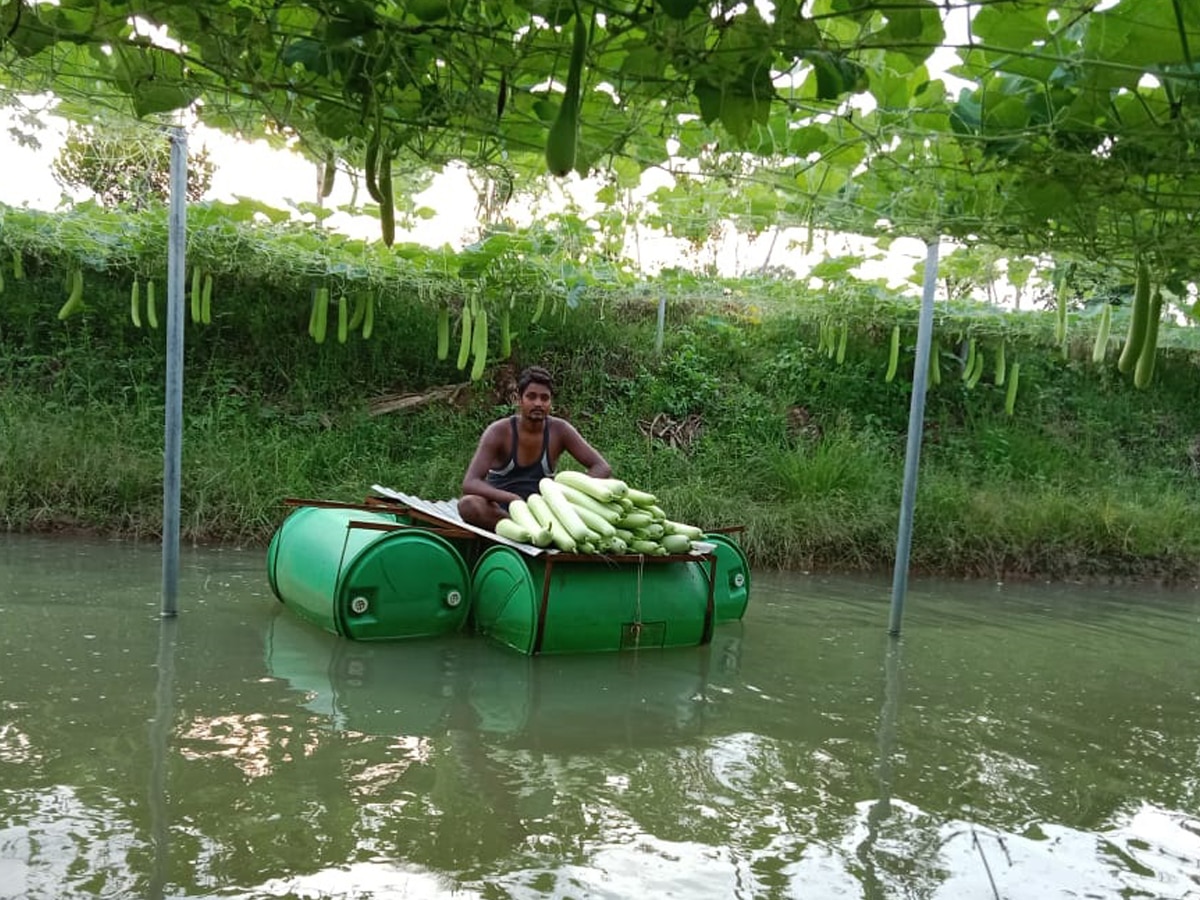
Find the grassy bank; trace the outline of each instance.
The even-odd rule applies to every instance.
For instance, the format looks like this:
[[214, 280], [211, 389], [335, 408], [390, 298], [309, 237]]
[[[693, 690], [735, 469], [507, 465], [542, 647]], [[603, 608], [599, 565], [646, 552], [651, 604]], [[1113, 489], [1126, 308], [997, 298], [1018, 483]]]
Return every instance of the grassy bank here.
[[[182, 525], [187, 541], [264, 545], [285, 513], [285, 496], [360, 500], [375, 481], [432, 499], [453, 496], [482, 426], [509, 409], [505, 396], [516, 368], [534, 362], [549, 366], [560, 380], [558, 405], [631, 484], [657, 493], [671, 516], [705, 526], [745, 525], [744, 542], [756, 566], [831, 571], [887, 571], [894, 557], [909, 401], [915, 307], [858, 303], [836, 308], [849, 327], [843, 363], [821, 348], [820, 326], [830, 307], [802, 297], [790, 302], [673, 297], [662, 352], [654, 351], [655, 298], [612, 295], [536, 323], [519, 321], [513, 360], [490, 365], [483, 380], [454, 391], [437, 389], [467, 381], [452, 360], [436, 360], [435, 305], [381, 297], [373, 338], [314, 343], [306, 332], [309, 300], [230, 286], [215, 303], [212, 325], [187, 325]], [[1200, 422], [1194, 353], [1166, 342], [1152, 387], [1137, 391], [1112, 367], [1091, 364], [1091, 333], [1081, 325], [1069, 354], [1049, 346], [1052, 324], [1036, 314], [1002, 317], [974, 311], [968, 316], [939, 315], [940, 382], [930, 392], [911, 557], [919, 572], [990, 577], [1191, 579], [1200, 575], [1200, 485], [1193, 458]], [[16, 531], [86, 530], [149, 539], [160, 532], [165, 333], [129, 324], [127, 281], [90, 277], [89, 313], [58, 322], [62, 277], [31, 265], [27, 278], [0, 301], [0, 527]], [[1020, 361], [1020, 386], [1011, 416], [1005, 413], [1008, 384], [996, 385], [993, 365], [972, 389], [960, 376], [967, 335], [992, 354], [1003, 339], [1009, 367]], [[899, 378], [885, 382], [891, 325], [905, 326]], [[413, 405], [377, 415], [381, 399], [408, 395]]]

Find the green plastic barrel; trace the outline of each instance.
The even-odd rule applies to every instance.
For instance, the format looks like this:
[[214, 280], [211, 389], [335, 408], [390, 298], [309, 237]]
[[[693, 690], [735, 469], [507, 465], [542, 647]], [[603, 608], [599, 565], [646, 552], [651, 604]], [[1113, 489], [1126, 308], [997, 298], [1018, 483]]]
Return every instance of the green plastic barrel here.
[[482, 553], [472, 575], [473, 617], [478, 631], [525, 654], [611, 651], [644, 647], [691, 646], [710, 640], [713, 618], [707, 560], [658, 562], [556, 561], [553, 555], [529, 557], [509, 547], [495, 546]]
[[461, 556], [446, 539], [416, 527], [382, 531], [380, 527], [397, 525], [392, 515], [340, 508], [299, 507], [280, 526], [267, 549], [268, 579], [275, 594], [295, 615], [327, 631], [356, 640], [381, 640], [438, 635], [459, 630], [465, 622], [469, 605], [470, 574]]
[[711, 533], [704, 536], [703, 540], [715, 545], [714, 552], [717, 558], [717, 568], [714, 588], [715, 622], [741, 620], [748, 605], [750, 587], [750, 570], [746, 555], [738, 542], [730, 536], [720, 533]]

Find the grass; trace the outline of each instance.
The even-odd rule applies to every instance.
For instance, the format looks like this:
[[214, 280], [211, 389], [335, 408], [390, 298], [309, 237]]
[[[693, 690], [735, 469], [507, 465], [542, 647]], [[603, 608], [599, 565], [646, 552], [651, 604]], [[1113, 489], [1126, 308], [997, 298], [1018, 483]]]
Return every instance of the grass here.
[[[905, 448], [908, 394], [905, 385], [882, 382], [887, 336], [853, 346], [843, 367], [798, 342], [790, 329], [678, 322], [661, 357], [654, 354], [644, 321], [624, 325], [615, 313], [601, 323], [567, 322], [558, 331], [525, 329], [517, 363], [543, 361], [560, 374], [559, 406], [630, 484], [656, 493], [670, 517], [704, 526], [745, 526], [742, 539], [754, 565], [812, 571], [876, 572], [889, 570], [894, 559]], [[1022, 394], [1012, 418], [1003, 413], [1003, 391], [984, 384], [971, 391], [949, 376], [928, 397], [911, 558], [914, 571], [986, 577], [1194, 579], [1200, 575], [1200, 485], [1186, 453], [1200, 431], [1191, 358], [1176, 354], [1162, 360], [1155, 387], [1137, 393], [1120, 378], [1102, 377], [1035, 345], [1022, 347]], [[488, 379], [459, 398], [372, 418], [367, 405], [373, 395], [462, 381], [452, 362], [438, 363], [421, 335], [433, 335], [432, 311], [405, 309], [403, 319], [380, 321], [377, 341], [317, 347], [304, 336], [213, 325], [190, 344], [185, 376], [185, 423], [182, 485], [184, 540], [264, 545], [284, 515], [285, 496], [357, 501], [377, 482], [432, 499], [454, 497], [483, 425], [508, 408]], [[0, 526], [12, 530], [90, 530], [119, 536], [154, 537], [162, 530], [162, 348], [102, 323], [72, 331], [73, 325], [28, 329], [43, 344], [0, 343]], [[661, 414], [703, 423], [680, 447], [647, 436], [641, 425]], [[811, 428], [788, 430], [798, 406], [806, 408]]]

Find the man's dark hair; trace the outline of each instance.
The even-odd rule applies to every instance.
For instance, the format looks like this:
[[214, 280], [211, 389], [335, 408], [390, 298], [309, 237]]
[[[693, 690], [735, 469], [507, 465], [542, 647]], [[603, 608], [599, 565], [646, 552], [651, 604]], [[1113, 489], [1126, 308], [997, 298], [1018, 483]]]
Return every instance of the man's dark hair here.
[[523, 396], [529, 385], [535, 383], [545, 386], [553, 396], [555, 387], [553, 378], [549, 371], [539, 366], [529, 366], [520, 373], [517, 384], [518, 390], [518, 396]]

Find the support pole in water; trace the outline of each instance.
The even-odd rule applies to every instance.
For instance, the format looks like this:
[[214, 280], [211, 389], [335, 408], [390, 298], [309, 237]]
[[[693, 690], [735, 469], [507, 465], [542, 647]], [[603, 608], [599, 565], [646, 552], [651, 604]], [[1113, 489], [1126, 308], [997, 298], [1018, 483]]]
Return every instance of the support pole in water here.
[[908, 570], [919, 461], [923, 432], [924, 413], [933, 327], [933, 306], [938, 270], [938, 238], [928, 242], [914, 368], [902, 495], [891, 603], [889, 633], [893, 635], [899, 634], [907, 585]]
[[170, 131], [170, 204], [169, 208], [166, 361], [163, 499], [163, 516], [162, 617], [176, 616], [179, 575], [180, 508], [182, 439], [182, 399], [184, 332], [183, 321], [186, 238], [187, 139], [185, 131], [176, 125]]

